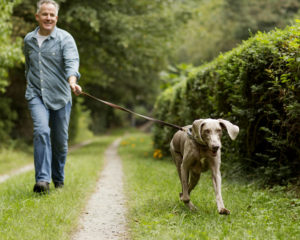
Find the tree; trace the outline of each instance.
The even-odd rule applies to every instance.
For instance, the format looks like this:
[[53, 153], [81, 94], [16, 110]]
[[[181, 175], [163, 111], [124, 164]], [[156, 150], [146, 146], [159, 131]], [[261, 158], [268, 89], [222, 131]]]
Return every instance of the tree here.
[[[145, 0], [133, 1], [114, 0], [97, 2], [93, 1], [85, 1], [83, 5], [81, 1], [64, 1], [62, 5], [60, 24], [75, 36], [79, 47], [81, 58], [81, 71], [84, 78], [82, 82], [87, 92], [126, 106], [131, 109], [136, 105], [143, 105], [147, 108], [152, 108], [154, 97], [159, 89], [159, 72], [166, 67], [176, 43], [174, 34], [184, 21], [185, 12], [180, 10], [181, 1], [149, 1]], [[90, 107], [94, 123], [94, 130], [97, 131], [121, 121], [115, 118], [112, 110], [89, 100], [85, 102]]]
[[[132, 109], [136, 106], [142, 106], [147, 109], [151, 109], [157, 92], [159, 88], [159, 72], [167, 66], [169, 60], [175, 51], [177, 40], [174, 36], [176, 31], [180, 28], [189, 16], [188, 10], [182, 7], [185, 1], [177, 0], [164, 1], [134, 0], [108, 0], [100, 1], [88, 0], [83, 2], [78, 0], [58, 0], [60, 7], [58, 26], [70, 32], [74, 37], [78, 46], [81, 60], [80, 71], [82, 75], [80, 82], [85, 91], [104, 99], [112, 101]], [[14, 35], [24, 37], [26, 33], [33, 30], [37, 25], [34, 18], [36, 0], [24, 0], [14, 10]], [[115, 114], [113, 110], [92, 100], [85, 98], [85, 103], [91, 111], [93, 130], [97, 132], [114, 125], [119, 125], [124, 121], [119, 119], [119, 114]], [[13, 109], [18, 109], [18, 113], [21, 119], [15, 122], [16, 126], [14, 136], [18, 137], [20, 133], [24, 136], [31, 136], [31, 133], [25, 133], [20, 129], [25, 125], [24, 132], [31, 129], [28, 113], [25, 101], [14, 101]], [[11, 81], [9, 89], [9, 98], [14, 99], [24, 95], [25, 81], [22, 68], [11, 71]], [[73, 104], [77, 104], [76, 97]], [[71, 121], [75, 118], [71, 116]]]
[[200, 65], [204, 62], [209, 61], [216, 57], [221, 52], [225, 52], [235, 47], [243, 41], [247, 39], [258, 31], [269, 31], [275, 27], [282, 28], [293, 22], [293, 18], [298, 14], [300, 7], [300, 0], [267, 0], [263, 1], [259, 0], [212, 0], [208, 1], [194, 0], [189, 3], [195, 5], [193, 16], [181, 33], [183, 37], [182, 41], [183, 43], [178, 52], [178, 62], [183, 62], [192, 63], [196, 65]]
[[13, 126], [13, 121], [17, 116], [15, 111], [11, 111], [12, 100], [2, 95], [2, 94], [6, 92], [6, 88], [9, 84], [8, 77], [8, 69], [12, 67], [15, 64], [21, 63], [23, 60], [21, 49], [21, 39], [19, 38], [14, 39], [11, 37], [12, 31], [11, 16], [13, 9], [14, 5], [20, 2], [19, 0], [11, 1], [5, 1], [1, 0], [0, 3], [0, 66], [0, 93], [2, 93], [0, 96], [0, 111], [1, 115], [0, 122], [0, 142], [2, 142], [8, 135]]

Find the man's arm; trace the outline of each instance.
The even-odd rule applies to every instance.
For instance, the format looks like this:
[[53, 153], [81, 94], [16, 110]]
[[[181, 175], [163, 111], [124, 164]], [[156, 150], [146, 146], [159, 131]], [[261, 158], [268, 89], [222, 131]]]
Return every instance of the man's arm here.
[[79, 56], [76, 44], [72, 36], [70, 35], [69, 35], [64, 39], [63, 44], [63, 50], [64, 64], [67, 77], [71, 89], [75, 95], [77, 95], [81, 94], [82, 89], [77, 83], [80, 77], [80, 73], [78, 72], [79, 64]]

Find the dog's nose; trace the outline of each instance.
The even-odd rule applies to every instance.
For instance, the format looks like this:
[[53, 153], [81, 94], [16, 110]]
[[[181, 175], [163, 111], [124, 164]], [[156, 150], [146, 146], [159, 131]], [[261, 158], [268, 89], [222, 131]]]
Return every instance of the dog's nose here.
[[212, 150], [213, 152], [217, 152], [218, 151], [220, 147], [218, 146], [212, 146]]

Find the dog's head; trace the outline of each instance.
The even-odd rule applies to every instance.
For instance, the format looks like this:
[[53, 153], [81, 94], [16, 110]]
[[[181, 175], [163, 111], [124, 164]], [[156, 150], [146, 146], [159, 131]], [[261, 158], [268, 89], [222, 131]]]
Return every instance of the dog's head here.
[[213, 157], [217, 156], [218, 151], [221, 149], [221, 143], [222, 129], [226, 129], [228, 133], [230, 138], [233, 140], [235, 140], [239, 132], [239, 127], [226, 120], [222, 119], [200, 119], [194, 121], [192, 127], [192, 134], [194, 138], [199, 144], [208, 146], [210, 153]]

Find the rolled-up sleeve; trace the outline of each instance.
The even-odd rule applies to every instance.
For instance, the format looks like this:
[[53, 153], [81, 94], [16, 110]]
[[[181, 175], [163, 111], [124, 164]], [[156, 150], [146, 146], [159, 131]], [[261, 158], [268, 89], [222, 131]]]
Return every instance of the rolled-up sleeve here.
[[67, 80], [68, 80], [70, 76], [75, 76], [79, 81], [81, 74], [80, 76], [79, 69], [79, 55], [77, 47], [75, 42], [72, 36], [70, 35], [69, 35], [65, 37], [65, 38], [62, 45], [63, 53], [64, 64], [66, 76]]

